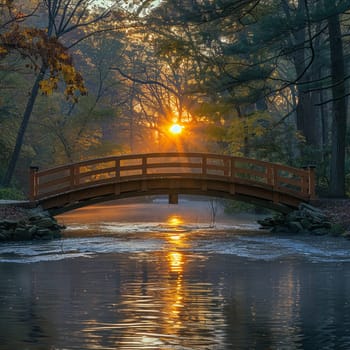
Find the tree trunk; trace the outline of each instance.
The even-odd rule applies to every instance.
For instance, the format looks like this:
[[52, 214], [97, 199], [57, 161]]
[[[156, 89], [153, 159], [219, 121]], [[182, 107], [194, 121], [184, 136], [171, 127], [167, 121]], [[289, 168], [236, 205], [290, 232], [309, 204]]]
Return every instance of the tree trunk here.
[[345, 69], [343, 47], [340, 24], [339, 19], [339, 15], [333, 15], [328, 18], [329, 35], [331, 58], [332, 85], [333, 105], [332, 136], [331, 161], [330, 168], [330, 195], [334, 197], [345, 197], [345, 157], [346, 135], [346, 126], [347, 116], [345, 92], [345, 84], [344, 80], [345, 76]]
[[[315, 106], [315, 100], [317, 97], [314, 93], [310, 92], [307, 83], [312, 82], [315, 71], [312, 65], [307, 71], [308, 57], [309, 46], [307, 42], [309, 39], [307, 36], [307, 27], [296, 30], [289, 38], [289, 47], [295, 47], [295, 49], [291, 55], [295, 67], [296, 75], [299, 79], [297, 87], [298, 91], [298, 102], [296, 108], [296, 125], [298, 130], [305, 138], [306, 144], [316, 149], [320, 149], [321, 141], [319, 136], [320, 130], [320, 125]], [[306, 18], [307, 11], [305, 1], [299, 1], [296, 9], [294, 15], [302, 18]], [[285, 14], [290, 22], [293, 17], [288, 1], [284, 0], [282, 4]]]
[[26, 130], [30, 119], [37, 96], [39, 91], [40, 83], [43, 80], [47, 67], [43, 65], [33, 85], [26, 107], [22, 117], [22, 121], [19, 129], [17, 135], [15, 146], [13, 151], [5, 174], [2, 182], [2, 186], [7, 187], [10, 185], [13, 176], [23, 143]]

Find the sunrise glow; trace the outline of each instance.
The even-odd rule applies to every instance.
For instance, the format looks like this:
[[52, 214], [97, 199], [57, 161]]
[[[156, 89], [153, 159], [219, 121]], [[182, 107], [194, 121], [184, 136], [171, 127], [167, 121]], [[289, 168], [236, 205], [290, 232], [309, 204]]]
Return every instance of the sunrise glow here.
[[182, 130], [183, 130], [183, 126], [182, 126], [178, 124], [172, 124], [169, 129], [170, 132], [175, 135], [181, 134]]

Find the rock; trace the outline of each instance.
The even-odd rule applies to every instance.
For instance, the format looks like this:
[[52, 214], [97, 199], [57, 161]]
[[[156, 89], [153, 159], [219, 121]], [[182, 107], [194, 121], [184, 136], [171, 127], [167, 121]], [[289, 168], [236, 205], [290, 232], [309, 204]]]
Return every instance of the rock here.
[[6, 220], [2, 220], [0, 225], [6, 229], [16, 228], [17, 224], [17, 221], [13, 220], [8, 220], [4, 219]]
[[301, 223], [297, 221], [290, 221], [292, 222], [288, 222], [288, 228], [289, 228], [291, 232], [303, 232], [304, 230], [304, 229]]
[[42, 239], [47, 239], [48, 237], [51, 238], [53, 236], [51, 230], [44, 228], [39, 228], [36, 233], [36, 236]]
[[49, 217], [44, 217], [46, 218], [41, 218], [40, 220], [35, 222], [36, 226], [40, 227], [41, 228], [48, 228], [53, 226], [57, 223], [53, 219]]
[[58, 224], [55, 218], [51, 217], [49, 213], [36, 209], [25, 210], [22, 216], [12, 220], [6, 219], [0, 220], [0, 241], [19, 240], [28, 240], [36, 238], [47, 239], [57, 238], [61, 236], [61, 231], [64, 227]]
[[307, 219], [308, 218], [305, 218], [301, 219], [300, 223], [302, 226], [304, 228], [308, 230], [309, 230], [312, 225], [312, 224], [311, 220]]
[[303, 219], [303, 214], [302, 216], [300, 211], [294, 211], [288, 214], [287, 215], [285, 219], [289, 221], [299, 221]]
[[270, 229], [273, 233], [274, 232], [308, 233], [309, 232], [316, 235], [333, 234], [334, 228], [333, 230], [333, 225], [329, 220], [327, 216], [321, 210], [310, 205], [305, 203], [301, 203], [298, 210], [291, 212], [286, 215], [279, 215], [259, 221], [259, 224], [264, 228]]
[[30, 216], [28, 220], [31, 222], [39, 221], [44, 217], [46, 216], [43, 215], [32, 215], [34, 216]]
[[28, 240], [32, 238], [32, 236], [30, 232], [26, 229], [21, 227], [17, 227], [14, 233], [16, 240]]
[[274, 226], [274, 222], [272, 218], [265, 218], [261, 220], [257, 220], [258, 223], [264, 228], [269, 228]]
[[306, 203], [301, 203], [299, 206], [299, 210], [305, 210], [314, 214], [315, 215], [325, 216], [325, 215], [322, 210], [311, 205]]
[[350, 231], [348, 231], [343, 233], [342, 232], [342, 237], [347, 238], [345, 239], [350, 239]]
[[34, 225], [32, 226], [30, 226], [28, 230], [30, 233], [33, 238], [36, 233], [37, 233], [38, 227]]
[[312, 229], [311, 234], [319, 236], [326, 235], [330, 233], [330, 231], [328, 229], [324, 228], [318, 228], [320, 229], [313, 230]]
[[286, 226], [282, 226], [276, 225], [278, 226], [274, 226], [271, 231], [271, 232], [276, 233], [288, 233], [288, 228]]

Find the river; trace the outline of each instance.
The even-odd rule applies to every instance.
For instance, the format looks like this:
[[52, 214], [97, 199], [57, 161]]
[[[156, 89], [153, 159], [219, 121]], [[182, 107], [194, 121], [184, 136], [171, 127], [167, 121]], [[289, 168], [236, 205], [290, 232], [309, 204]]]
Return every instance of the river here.
[[14, 242], [0, 245], [0, 350], [132, 349], [167, 349], [171, 350], [210, 349], [350, 349], [350, 241], [341, 238], [283, 234], [275, 235], [259, 230], [252, 215], [235, 215], [229, 218], [218, 209], [214, 223], [212, 219], [213, 207], [207, 202], [183, 201], [177, 206], [160, 203], [121, 204], [89, 207], [57, 217], [69, 227], [62, 239], [42, 242]]

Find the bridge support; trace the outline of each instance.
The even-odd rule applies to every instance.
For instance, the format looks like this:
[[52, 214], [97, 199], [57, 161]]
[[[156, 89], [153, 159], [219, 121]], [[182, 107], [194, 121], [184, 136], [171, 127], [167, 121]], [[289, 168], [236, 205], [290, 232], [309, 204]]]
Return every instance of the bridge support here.
[[176, 193], [170, 193], [168, 197], [168, 203], [171, 204], [178, 204], [178, 194]]

